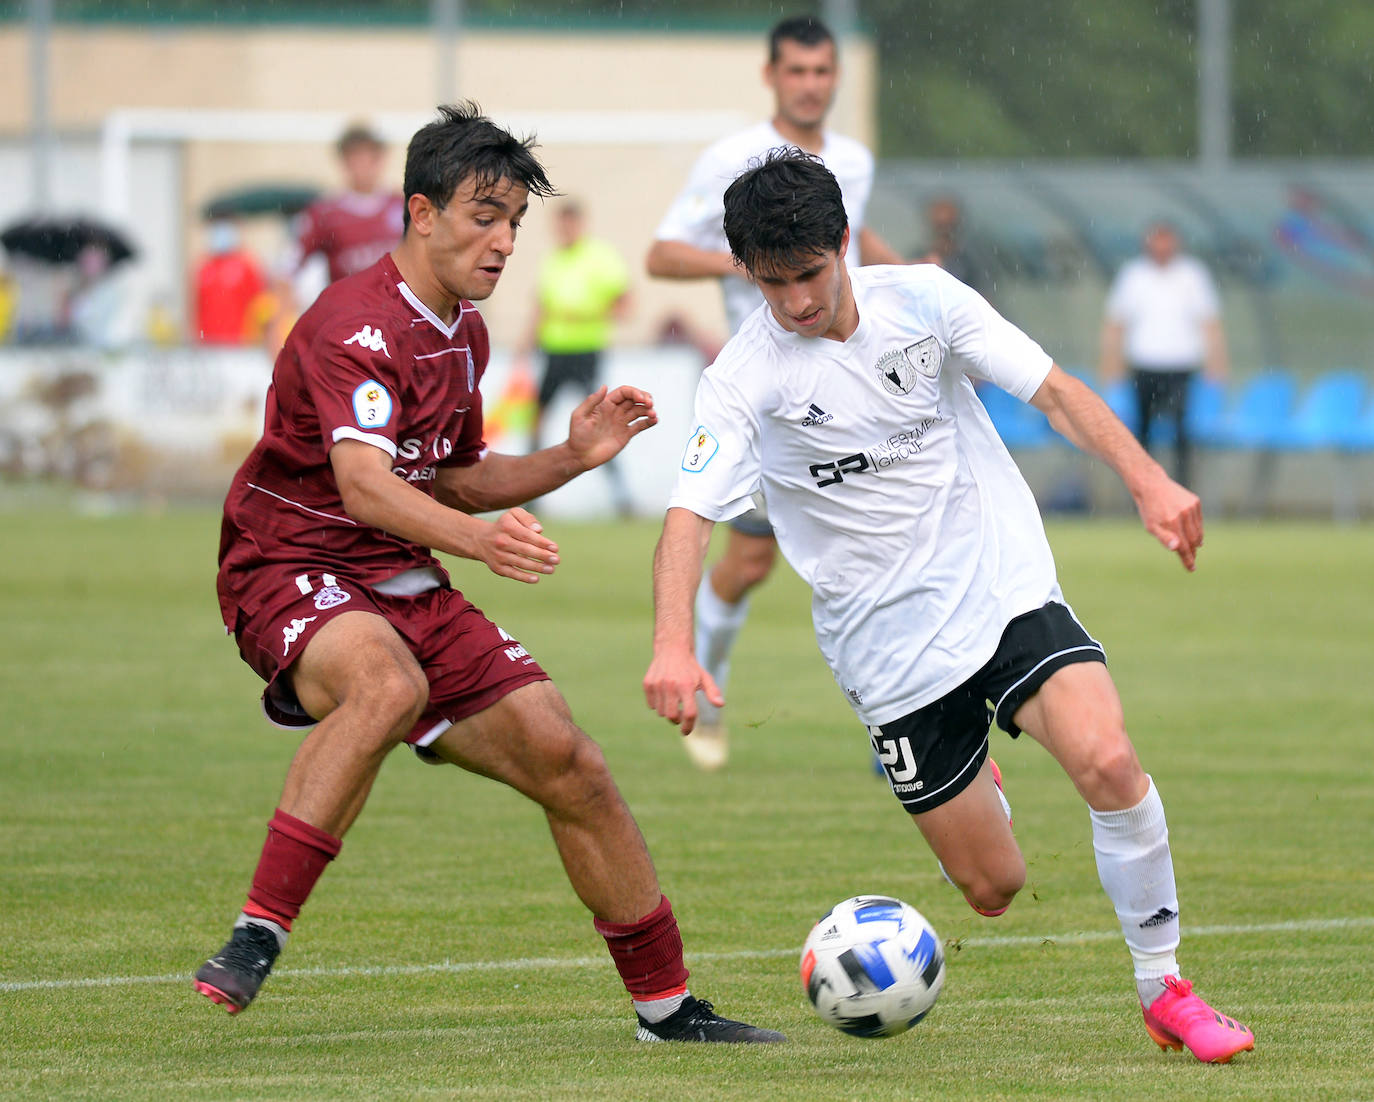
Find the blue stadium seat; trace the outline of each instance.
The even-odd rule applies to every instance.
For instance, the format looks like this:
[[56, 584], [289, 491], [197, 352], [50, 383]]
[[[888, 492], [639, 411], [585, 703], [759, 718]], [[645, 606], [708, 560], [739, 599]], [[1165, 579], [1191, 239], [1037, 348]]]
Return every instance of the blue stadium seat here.
[[1362, 374], [1351, 370], [1341, 370], [1320, 376], [1304, 394], [1293, 416], [1284, 446], [1292, 450], [1311, 451], [1341, 448], [1343, 440], [1352, 435], [1360, 421], [1366, 393], [1366, 382]]
[[1337, 446], [1340, 450], [1348, 452], [1367, 452], [1374, 451], [1374, 394], [1372, 394], [1370, 403], [1355, 420], [1338, 431], [1337, 438]]
[[1269, 368], [1247, 380], [1242, 386], [1235, 403], [1222, 424], [1219, 442], [1226, 446], [1265, 451], [1282, 447], [1288, 435], [1298, 387], [1291, 374], [1280, 369]]
[[1191, 436], [1196, 444], [1206, 447], [1219, 446], [1224, 440], [1228, 391], [1224, 383], [1199, 375], [1191, 381], [1186, 421]]
[[1039, 410], [1021, 401], [995, 385], [982, 385], [977, 388], [977, 393], [1008, 450], [1037, 448], [1049, 445], [1056, 437], [1046, 418]]

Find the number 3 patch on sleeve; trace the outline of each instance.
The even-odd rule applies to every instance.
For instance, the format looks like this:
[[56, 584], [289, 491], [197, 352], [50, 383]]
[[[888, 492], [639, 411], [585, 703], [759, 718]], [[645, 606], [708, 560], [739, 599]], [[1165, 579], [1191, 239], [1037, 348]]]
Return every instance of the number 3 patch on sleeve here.
[[719, 442], [704, 426], [698, 426], [693, 432], [687, 443], [682, 460], [682, 469], [690, 473], [696, 473], [703, 470], [719, 449]]

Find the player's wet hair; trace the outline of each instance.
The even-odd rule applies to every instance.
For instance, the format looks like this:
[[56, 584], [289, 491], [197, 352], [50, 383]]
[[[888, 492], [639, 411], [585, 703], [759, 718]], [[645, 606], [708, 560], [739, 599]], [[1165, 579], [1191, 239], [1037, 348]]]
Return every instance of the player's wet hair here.
[[840, 252], [847, 223], [842, 194], [837, 180], [818, 157], [787, 145], [770, 150], [762, 161], [757, 160], [727, 188], [724, 197], [724, 228], [734, 258], [754, 275], [807, 267], [826, 252]]
[[403, 188], [407, 206], [403, 225], [409, 226], [409, 197], [422, 193], [438, 210], [443, 210], [461, 183], [472, 178], [478, 194], [496, 188], [503, 179], [527, 188], [531, 195], [546, 197], [557, 195], [534, 151], [534, 138], [517, 138], [482, 114], [479, 106], [471, 101], [438, 106], [439, 118], [418, 130], [410, 141], [406, 159]]
[[777, 63], [781, 54], [781, 44], [785, 41], [792, 41], [806, 47], [812, 47], [825, 43], [834, 44], [834, 38], [827, 26], [818, 19], [810, 15], [785, 18], [775, 25], [769, 35], [769, 63]]

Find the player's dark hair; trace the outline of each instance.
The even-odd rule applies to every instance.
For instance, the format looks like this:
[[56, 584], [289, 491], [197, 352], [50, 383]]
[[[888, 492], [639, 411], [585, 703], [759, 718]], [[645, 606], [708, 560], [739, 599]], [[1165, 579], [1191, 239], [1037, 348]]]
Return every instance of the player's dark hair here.
[[471, 100], [438, 107], [440, 118], [416, 131], [407, 149], [403, 188], [407, 206], [403, 225], [409, 226], [409, 197], [422, 193], [438, 210], [443, 210], [460, 184], [471, 177], [478, 193], [497, 187], [503, 179], [527, 188], [532, 195], [547, 197], [557, 194], [534, 152], [535, 144], [533, 137], [517, 138], [482, 114], [479, 106]]
[[782, 41], [791, 41], [807, 47], [812, 47], [825, 43], [834, 44], [834, 37], [826, 25], [814, 16], [805, 15], [785, 18], [775, 25], [769, 35], [769, 63], [776, 63], [780, 58]]
[[818, 157], [791, 146], [771, 149], [762, 161], [757, 160], [727, 188], [724, 197], [724, 228], [733, 255], [752, 275], [805, 267], [826, 252], [839, 252], [848, 222], [838, 181]]

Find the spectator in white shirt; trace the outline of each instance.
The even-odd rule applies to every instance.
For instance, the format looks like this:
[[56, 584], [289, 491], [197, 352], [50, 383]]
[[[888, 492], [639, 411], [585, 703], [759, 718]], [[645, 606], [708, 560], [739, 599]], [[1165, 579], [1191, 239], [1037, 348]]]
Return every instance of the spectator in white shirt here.
[[1101, 340], [1099, 375], [1105, 384], [1116, 380], [1130, 370], [1138, 405], [1137, 439], [1148, 449], [1155, 416], [1171, 417], [1175, 427], [1175, 478], [1184, 485], [1191, 485], [1191, 444], [1187, 420], [1188, 385], [1201, 369], [1211, 379], [1224, 380], [1228, 372], [1228, 357], [1215, 286], [1205, 266], [1194, 257], [1181, 253], [1178, 231], [1171, 223], [1156, 220], [1144, 231], [1144, 254], [1127, 262], [1118, 273], [1109, 294]]

